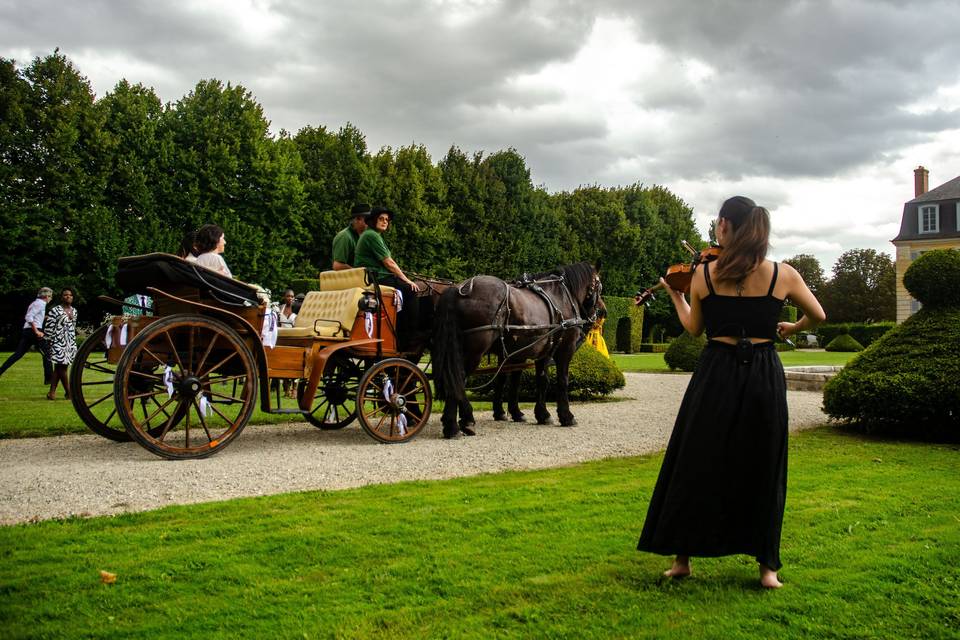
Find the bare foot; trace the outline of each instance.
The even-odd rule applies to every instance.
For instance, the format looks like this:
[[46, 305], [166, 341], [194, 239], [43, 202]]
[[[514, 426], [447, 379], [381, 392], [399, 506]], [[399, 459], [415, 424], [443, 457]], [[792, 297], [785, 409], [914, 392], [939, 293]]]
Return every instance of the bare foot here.
[[689, 557], [685, 557], [677, 556], [672, 565], [671, 568], [664, 572], [665, 577], [680, 579], [691, 575], [691, 571]]
[[777, 572], [763, 565], [760, 565], [760, 582], [762, 587], [769, 589], [777, 589], [782, 587], [784, 585], [778, 580]]

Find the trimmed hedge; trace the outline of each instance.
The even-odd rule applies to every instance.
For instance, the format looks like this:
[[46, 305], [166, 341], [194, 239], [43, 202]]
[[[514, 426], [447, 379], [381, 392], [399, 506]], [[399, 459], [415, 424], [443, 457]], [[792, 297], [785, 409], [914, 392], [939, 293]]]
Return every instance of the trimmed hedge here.
[[960, 378], [955, 369], [960, 355], [960, 308], [932, 309], [924, 307], [857, 356], [826, 384], [824, 391], [824, 408], [830, 417], [864, 430], [901, 435], [960, 439]]
[[301, 278], [292, 280], [289, 286], [289, 288], [293, 289], [296, 294], [307, 293], [311, 291], [320, 291], [320, 282], [318, 278]]
[[673, 370], [694, 371], [707, 341], [705, 335], [695, 337], [685, 332], [671, 342], [664, 355], [664, 362]]
[[644, 353], [665, 353], [669, 347], [670, 343], [641, 343], [640, 347], [639, 352]]
[[891, 321], [873, 323], [829, 323], [821, 325], [816, 329], [816, 334], [819, 344], [824, 345], [828, 344], [839, 335], [848, 334], [864, 347], [868, 347], [897, 325]]
[[858, 352], [863, 351], [864, 347], [855, 339], [849, 334], [841, 334], [832, 340], [825, 346], [825, 350], [829, 352]]
[[780, 321], [793, 323], [797, 322], [798, 312], [797, 307], [790, 305], [784, 305], [781, 310], [780, 317]]
[[[603, 337], [610, 350], [622, 350], [626, 353], [638, 352], [642, 339], [642, 334], [644, 315], [644, 307], [634, 304], [633, 298], [613, 296], [603, 296], [603, 300], [607, 310], [607, 316], [603, 328]], [[630, 320], [629, 345], [621, 344], [624, 340], [618, 340], [617, 329], [621, 318], [626, 318]]]
[[[575, 353], [570, 366], [568, 393], [570, 398], [584, 400], [606, 396], [625, 386], [625, 379], [622, 373], [612, 360], [602, 355], [591, 345], [584, 343]], [[519, 396], [522, 401], [534, 401], [536, 396], [535, 371], [532, 367], [521, 372]], [[554, 372], [551, 367], [547, 373], [548, 384], [547, 389], [547, 399], [554, 402], [556, 388]], [[492, 399], [494, 385], [489, 385], [471, 392], [471, 396], [478, 399]], [[467, 380], [468, 388], [485, 384], [490, 381], [491, 375], [471, 375]]]
[[946, 308], [960, 306], [960, 250], [952, 249], [939, 249], [924, 252], [906, 270], [903, 277], [903, 284], [913, 298], [919, 301], [925, 307]]

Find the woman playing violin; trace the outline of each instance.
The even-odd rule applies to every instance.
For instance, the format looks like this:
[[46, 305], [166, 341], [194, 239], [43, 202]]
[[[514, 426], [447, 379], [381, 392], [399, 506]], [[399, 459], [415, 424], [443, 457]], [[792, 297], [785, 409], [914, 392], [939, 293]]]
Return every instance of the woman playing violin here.
[[[665, 576], [681, 578], [691, 574], [690, 557], [748, 554], [757, 559], [762, 587], [775, 588], [782, 586], [777, 574], [781, 566], [779, 549], [786, 490], [788, 416], [784, 373], [773, 340], [812, 328], [826, 318], [821, 306], [795, 269], [765, 259], [769, 242], [770, 214], [747, 197], [728, 198], [719, 212], [715, 233], [723, 250], [715, 261], [702, 263], [693, 273], [688, 301], [681, 292], [666, 286], [684, 329], [694, 336], [707, 331], [708, 342], [683, 398], [638, 544], [638, 550], [676, 556]], [[790, 298], [804, 313], [797, 323], [778, 322], [784, 299]]]

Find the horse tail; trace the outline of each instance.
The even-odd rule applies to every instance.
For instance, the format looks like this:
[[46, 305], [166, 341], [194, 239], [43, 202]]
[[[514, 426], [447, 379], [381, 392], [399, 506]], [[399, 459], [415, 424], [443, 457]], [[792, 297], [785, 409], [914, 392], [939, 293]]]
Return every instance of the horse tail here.
[[466, 384], [466, 379], [464, 370], [463, 337], [458, 314], [459, 293], [454, 286], [443, 292], [437, 305], [434, 320], [434, 330], [432, 362], [434, 384], [438, 398], [447, 399], [464, 391]]

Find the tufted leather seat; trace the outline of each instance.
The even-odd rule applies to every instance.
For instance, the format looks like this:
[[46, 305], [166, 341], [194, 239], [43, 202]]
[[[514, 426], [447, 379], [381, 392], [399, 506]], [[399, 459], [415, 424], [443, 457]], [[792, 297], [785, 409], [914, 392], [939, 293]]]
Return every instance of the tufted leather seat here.
[[363, 296], [364, 289], [357, 287], [338, 290], [309, 292], [304, 299], [292, 328], [280, 328], [278, 334], [279, 338], [305, 337], [349, 338], [358, 310], [358, 303]]
[[[368, 275], [366, 269], [361, 267], [337, 271], [325, 271], [320, 273], [320, 285], [321, 291], [329, 291], [356, 288], [360, 288], [367, 291], [374, 291], [372, 280]], [[382, 296], [392, 296], [396, 288], [388, 286], [380, 286]]]

